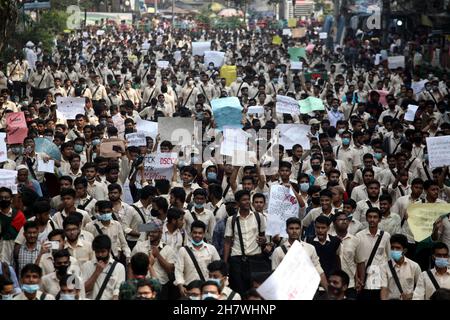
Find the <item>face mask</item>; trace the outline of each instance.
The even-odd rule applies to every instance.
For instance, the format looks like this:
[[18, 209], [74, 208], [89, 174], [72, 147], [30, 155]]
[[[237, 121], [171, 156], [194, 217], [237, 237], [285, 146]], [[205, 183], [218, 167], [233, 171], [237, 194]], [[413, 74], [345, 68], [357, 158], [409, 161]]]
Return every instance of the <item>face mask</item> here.
[[101, 261], [105, 262], [109, 261], [109, 256], [103, 257], [98, 257], [96, 256], [97, 261]]
[[60, 296], [60, 300], [76, 300], [75, 295], [73, 294], [61, 294]]
[[374, 153], [374, 158], [377, 160], [381, 160], [382, 158], [382, 153]]
[[61, 266], [55, 267], [56, 272], [61, 275], [63, 275], [67, 274], [67, 271], [69, 267], [69, 265], [63, 265], [65, 266]]
[[403, 253], [402, 251], [393, 250], [392, 252], [391, 250], [391, 257], [394, 261], [398, 262], [402, 257]]
[[21, 155], [22, 153], [22, 149], [23, 151], [22, 147], [12, 147], [11, 149], [12, 153], [16, 154], [17, 155]]
[[206, 281], [211, 281], [215, 282], [220, 288], [222, 286], [221, 281], [220, 279], [210, 278]]
[[311, 200], [312, 204], [318, 205], [319, 203], [320, 205], [320, 197], [312, 197]]
[[198, 296], [190, 296], [189, 299], [192, 300], [196, 300], [194, 301], [200, 300], [200, 297]]
[[204, 241], [202, 240], [198, 242], [197, 242], [193, 239], [192, 238], [191, 243], [195, 246], [199, 246], [203, 245]]
[[1, 209], [5, 209], [9, 208], [11, 204], [11, 200], [1, 200], [0, 203], [0, 207]]
[[112, 213], [106, 213], [102, 214], [99, 214], [97, 217], [98, 220], [101, 221], [111, 221], [112, 219]]
[[217, 178], [217, 174], [214, 172], [208, 172], [207, 175], [207, 180], [209, 181], [216, 180]]
[[218, 296], [216, 294], [206, 293], [208, 294], [203, 294], [202, 296], [202, 300], [207, 300], [205, 299], [212, 300], [218, 300]]
[[187, 83], [191, 86], [195, 83], [193, 82], [195, 81], [191, 80]]
[[197, 209], [201, 209], [204, 208], [204, 204], [200, 204], [194, 203], [194, 207]]
[[311, 165], [311, 166], [313, 170], [313, 171], [317, 171], [320, 170], [321, 166], [322, 165]]
[[92, 145], [95, 146], [99, 145], [101, 142], [101, 140], [99, 139], [96, 139], [92, 140]]
[[350, 143], [350, 139], [348, 138], [343, 138], [342, 140], [342, 144], [345, 145], [347, 145], [347, 147]]
[[343, 134], [341, 133], [345, 132], [345, 129], [342, 128], [337, 130], [338, 134]]
[[107, 125], [107, 121], [105, 120], [101, 120], [100, 123], [101, 124], [106, 127]]
[[209, 70], [213, 70], [214, 68], [214, 66], [209, 66], [208, 68]]
[[128, 113], [125, 111], [120, 111], [120, 114], [124, 116]]
[[6, 294], [8, 295], [4, 295], [0, 296], [3, 298], [0, 300], [13, 300], [13, 294]]
[[258, 81], [254, 81], [253, 84], [255, 87], [258, 86], [259, 82]]
[[31, 284], [33, 285], [27, 284], [23, 284], [22, 286], [22, 290], [27, 293], [31, 293], [30, 294], [34, 293], [38, 291], [40, 287], [38, 284]]
[[436, 267], [440, 268], [444, 268], [448, 267], [449, 263], [448, 258], [435, 258], [435, 263]]
[[303, 192], [307, 192], [310, 186], [310, 184], [308, 183], [302, 183], [298, 186], [300, 186], [300, 190]]
[[78, 153], [81, 153], [83, 151], [84, 147], [83, 145], [75, 144], [74, 147], [74, 151]]

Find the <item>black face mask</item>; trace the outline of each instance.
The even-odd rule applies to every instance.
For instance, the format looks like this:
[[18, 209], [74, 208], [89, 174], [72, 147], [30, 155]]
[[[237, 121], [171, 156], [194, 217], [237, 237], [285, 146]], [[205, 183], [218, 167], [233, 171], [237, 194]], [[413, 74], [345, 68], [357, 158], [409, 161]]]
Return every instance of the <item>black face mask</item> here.
[[125, 111], [120, 111], [120, 114], [124, 116], [128, 113]]
[[0, 200], [0, 207], [1, 209], [5, 209], [9, 208], [11, 204], [11, 200]]
[[227, 207], [226, 209], [227, 213], [229, 216], [233, 216], [233, 215], [237, 214], [237, 208], [233, 207]]
[[312, 204], [319, 205], [320, 203], [320, 197], [311, 197], [311, 200]]
[[317, 171], [320, 170], [321, 166], [322, 165], [311, 165], [311, 166], [313, 170], [313, 171]]
[[69, 265], [65, 265], [61, 266], [55, 267], [55, 269], [58, 275], [66, 275], [67, 273], [67, 271], [69, 267]]
[[151, 212], [151, 216], [154, 217], [158, 217], [159, 215], [159, 210], [153, 209], [152, 207]]
[[124, 134], [129, 134], [134, 132], [133, 128], [126, 128], [124, 132], [126, 133]]
[[96, 256], [97, 261], [101, 261], [105, 262], [105, 263], [109, 261], [109, 255], [105, 257], [98, 257]]

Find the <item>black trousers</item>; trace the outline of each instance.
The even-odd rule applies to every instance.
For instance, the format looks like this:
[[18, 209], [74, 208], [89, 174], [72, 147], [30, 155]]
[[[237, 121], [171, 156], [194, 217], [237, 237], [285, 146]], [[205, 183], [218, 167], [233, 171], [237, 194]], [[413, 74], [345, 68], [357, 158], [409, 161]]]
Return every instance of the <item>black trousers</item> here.
[[235, 291], [242, 295], [251, 288], [252, 282], [253, 277], [258, 273], [263, 273], [270, 272], [270, 261], [263, 255], [256, 255], [252, 256], [234, 256], [230, 257], [229, 262], [229, 276], [230, 288]]

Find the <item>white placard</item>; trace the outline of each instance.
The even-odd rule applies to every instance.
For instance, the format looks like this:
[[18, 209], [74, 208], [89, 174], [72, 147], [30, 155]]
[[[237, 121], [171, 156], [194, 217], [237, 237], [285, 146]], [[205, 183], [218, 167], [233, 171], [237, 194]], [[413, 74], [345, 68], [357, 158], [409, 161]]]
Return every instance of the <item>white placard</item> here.
[[174, 58], [177, 64], [179, 61], [181, 61], [182, 57], [181, 55], [181, 51], [175, 51], [174, 54]]
[[40, 172], [55, 173], [54, 170], [55, 163], [54, 160], [48, 160], [46, 163], [44, 160], [40, 159], [38, 159], [38, 164], [37, 171]]
[[320, 277], [310, 258], [300, 242], [295, 241], [277, 268], [272, 274], [257, 290], [260, 295], [266, 300], [312, 300], [316, 292], [320, 282]]
[[0, 169], [0, 187], [6, 187], [12, 190], [13, 194], [17, 194], [17, 181], [16, 183], [17, 176], [17, 171], [15, 170]]
[[146, 137], [151, 137], [154, 141], [158, 133], [158, 124], [157, 122], [147, 121], [148, 120], [137, 119], [136, 125], [137, 131], [138, 132], [142, 132], [144, 133]]
[[84, 32], [82, 33], [83, 37], [84, 38], [88, 38], [89, 37], [89, 33], [88, 32]]
[[81, 114], [85, 115], [85, 98], [83, 97], [62, 97], [58, 96], [56, 100], [57, 106], [57, 110], [63, 115], [65, 119], [69, 120], [73, 120], [75, 119], [77, 114]]
[[280, 95], [276, 95], [276, 112], [279, 113], [285, 113], [294, 115], [298, 115], [300, 114], [300, 110], [298, 102], [296, 99], [289, 97]]
[[264, 114], [264, 107], [262, 106], [250, 106], [248, 109], [247, 114], [255, 114], [259, 115], [259, 116]]
[[445, 136], [432, 137], [426, 138], [427, 149], [429, 158], [429, 163], [431, 168], [435, 168], [450, 165], [450, 155], [449, 151], [450, 141], [450, 136], [449, 135]]
[[286, 28], [282, 30], [282, 35], [284, 35], [291, 36], [292, 34], [292, 33], [291, 29], [287, 28]]
[[142, 50], [149, 50], [150, 48], [150, 43], [146, 42], [142, 44]]
[[143, 132], [139, 132], [135, 133], [131, 133], [126, 135], [126, 139], [128, 143], [128, 146], [137, 146], [135, 147], [145, 146], [147, 145], [145, 133]]
[[302, 70], [303, 68], [303, 62], [299, 61], [300, 62], [294, 61], [290, 61], [291, 66], [291, 70]]
[[203, 42], [192, 42], [192, 54], [193, 56], [197, 55], [202, 56], [204, 55], [206, 51], [210, 51], [211, 49], [211, 43], [210, 41], [207, 41]]
[[205, 52], [204, 61], [204, 65], [207, 66], [208, 66], [210, 62], [214, 63], [214, 67], [220, 67], [224, 64], [225, 58], [225, 54], [224, 52], [216, 51], [207, 51]]
[[319, 34], [319, 39], [327, 39], [328, 35], [328, 33], [326, 32], [322, 32], [320, 33]]
[[243, 151], [235, 150], [233, 151], [232, 160], [232, 165], [235, 166], [252, 166], [256, 164], [257, 162], [256, 152], [254, 151]]
[[171, 181], [173, 174], [173, 166], [177, 160], [177, 153], [159, 153], [155, 154], [147, 154], [144, 160], [144, 175], [145, 179], [150, 180], [156, 179], [159, 180], [167, 180]]
[[392, 57], [388, 57], [388, 65], [389, 69], [396, 69], [399, 67], [405, 68], [405, 56], [390, 56]]
[[247, 151], [248, 149], [247, 140], [248, 142], [248, 134], [240, 128], [226, 128], [225, 126], [223, 133], [224, 138], [221, 144], [221, 152], [220, 150], [221, 155], [233, 156], [235, 151]]
[[6, 133], [4, 132], [0, 132], [0, 162], [4, 162], [7, 161], [7, 152], [6, 137]]
[[414, 94], [416, 94], [416, 95], [420, 93], [424, 90], [425, 83], [429, 81], [425, 79], [417, 82], [413, 82], [411, 83], [411, 87], [413, 90]]
[[169, 61], [162, 60], [158, 60], [160, 61], [157, 61], [157, 67], [161, 69], [168, 69], [169, 67]]
[[286, 219], [293, 217], [298, 217], [299, 211], [299, 205], [294, 193], [293, 190], [282, 185], [272, 185], [270, 188], [270, 192], [268, 206], [268, 212], [266, 234], [272, 236], [279, 235], [284, 238], [288, 237], [286, 230]]
[[409, 104], [408, 107], [406, 114], [405, 112], [404, 120], [407, 121], [414, 121], [415, 117], [415, 115], [419, 107], [417, 105], [413, 105]]
[[374, 63], [375, 65], [379, 65], [381, 61], [382, 57], [382, 55], [380, 54], [376, 54]]
[[280, 124], [275, 127], [279, 130], [280, 134], [280, 144], [283, 145], [286, 150], [291, 150], [294, 144], [300, 144], [304, 150], [310, 150], [310, 140], [308, 134], [310, 131], [310, 126], [306, 125], [298, 124]]
[[105, 34], [105, 30], [97, 30], [96, 33], [97, 36], [103, 36]]
[[189, 146], [193, 144], [193, 136], [195, 131], [194, 120], [191, 118], [187, 118], [177, 117], [173, 118], [165, 117], [158, 117], [158, 132], [160, 136], [160, 140], [163, 141], [165, 140], [170, 141], [175, 145]]
[[123, 139], [125, 130], [125, 125], [124, 121], [125, 121], [122, 117], [120, 113], [118, 113], [112, 117], [112, 120], [114, 124], [118, 131], [118, 136]]

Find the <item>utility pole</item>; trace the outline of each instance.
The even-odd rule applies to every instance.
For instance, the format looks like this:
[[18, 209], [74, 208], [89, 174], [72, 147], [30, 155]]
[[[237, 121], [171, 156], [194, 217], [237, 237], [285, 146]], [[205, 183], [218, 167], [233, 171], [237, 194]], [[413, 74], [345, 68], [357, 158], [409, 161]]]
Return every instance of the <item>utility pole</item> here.
[[174, 30], [174, 6], [175, 0], [172, 0], [172, 30]]

